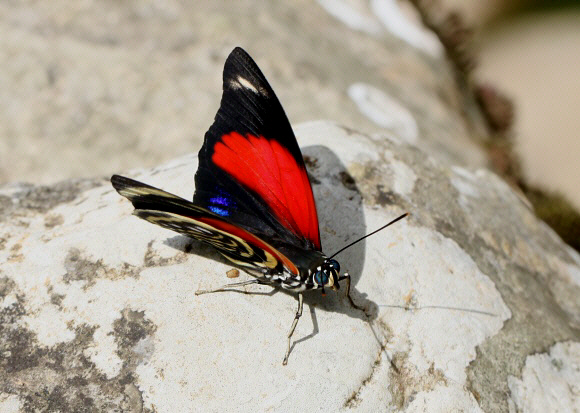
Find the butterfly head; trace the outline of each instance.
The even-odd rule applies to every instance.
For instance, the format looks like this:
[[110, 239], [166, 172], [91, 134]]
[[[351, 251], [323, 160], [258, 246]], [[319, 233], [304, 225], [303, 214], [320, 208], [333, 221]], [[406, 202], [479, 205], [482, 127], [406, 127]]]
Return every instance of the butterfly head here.
[[321, 265], [317, 267], [313, 275], [313, 281], [318, 287], [322, 289], [322, 293], [324, 296], [324, 288], [330, 288], [333, 290], [338, 290], [340, 286], [338, 282], [339, 278], [340, 268], [340, 264], [336, 260], [332, 259], [326, 259]]

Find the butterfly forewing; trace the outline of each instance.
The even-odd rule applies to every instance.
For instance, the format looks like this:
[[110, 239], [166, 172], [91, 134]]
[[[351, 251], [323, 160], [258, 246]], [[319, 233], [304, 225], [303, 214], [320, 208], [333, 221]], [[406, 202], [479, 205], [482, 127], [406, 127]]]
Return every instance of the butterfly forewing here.
[[205, 134], [204, 143], [198, 155], [199, 163], [195, 178], [196, 188], [192, 202], [140, 182], [115, 175], [110, 179], [116, 190], [131, 201], [135, 208], [134, 214], [148, 221], [211, 245], [232, 262], [243, 267], [258, 279], [233, 284], [237, 287], [251, 283], [268, 283], [298, 293], [298, 307], [287, 338], [286, 352], [283, 364], [287, 362], [291, 347], [290, 340], [302, 312], [304, 291], [328, 288], [338, 289], [340, 280], [347, 280], [347, 293], [348, 297], [350, 275], [344, 274], [339, 277], [339, 263], [322, 254], [316, 205], [302, 156], [289, 122], [274, 92], [253, 60], [240, 48], [235, 48], [226, 60], [223, 77], [223, 93], [220, 106], [213, 124]]
[[213, 124], [205, 135], [204, 144], [199, 153], [199, 167], [195, 176], [196, 188], [193, 202], [266, 239], [277, 239], [305, 249], [321, 249], [316, 206], [302, 156], [289, 122], [274, 92], [253, 60], [241, 48], [236, 48], [227, 59], [224, 70], [222, 100]]

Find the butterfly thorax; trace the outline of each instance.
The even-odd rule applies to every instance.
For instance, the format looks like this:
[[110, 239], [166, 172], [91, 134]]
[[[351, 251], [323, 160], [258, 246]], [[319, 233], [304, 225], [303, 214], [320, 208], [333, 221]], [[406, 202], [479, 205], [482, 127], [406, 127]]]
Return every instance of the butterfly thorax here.
[[338, 289], [338, 278], [340, 270], [340, 266], [338, 262], [325, 256], [322, 252], [315, 250], [307, 250], [289, 245], [277, 245], [278, 250], [290, 259], [295, 265], [299, 273], [297, 274], [284, 267], [278, 269], [268, 274], [264, 274], [261, 278], [268, 283], [276, 284], [283, 288], [297, 293], [308, 290], [329, 288]]

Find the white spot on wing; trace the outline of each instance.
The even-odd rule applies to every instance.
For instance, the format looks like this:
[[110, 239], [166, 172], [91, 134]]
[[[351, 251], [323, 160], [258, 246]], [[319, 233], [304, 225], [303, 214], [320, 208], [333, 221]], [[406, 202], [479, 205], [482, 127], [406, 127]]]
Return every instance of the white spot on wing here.
[[259, 93], [259, 91], [251, 82], [244, 78], [240, 76], [237, 79], [239, 83], [239, 84], [257, 94]]
[[241, 76], [239, 76], [235, 79], [230, 80], [230, 86], [234, 89], [246, 89], [256, 94], [266, 95], [265, 89], [256, 87], [254, 84], [247, 79]]

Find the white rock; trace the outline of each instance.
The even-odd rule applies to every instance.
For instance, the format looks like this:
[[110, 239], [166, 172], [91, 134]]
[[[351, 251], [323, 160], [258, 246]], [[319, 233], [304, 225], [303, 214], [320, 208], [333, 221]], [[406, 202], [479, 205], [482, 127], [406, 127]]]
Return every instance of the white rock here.
[[20, 401], [17, 396], [13, 395], [4, 394], [0, 394], [0, 410], [4, 413], [16, 413], [21, 411], [22, 405]]
[[418, 127], [416, 121], [408, 110], [400, 103], [380, 90], [370, 85], [363, 83], [355, 83], [349, 87], [348, 93], [351, 98], [356, 104], [361, 112], [379, 126], [393, 130], [397, 136], [410, 143], [416, 143], [418, 139]]
[[[446, 165], [413, 146], [359, 134], [327, 122], [312, 122], [295, 128], [313, 180], [324, 250], [329, 254], [407, 210], [411, 216], [336, 257], [354, 277], [353, 299], [367, 310], [368, 317], [351, 307], [341, 294], [306, 294], [304, 315], [298, 325], [288, 366], [282, 366], [285, 338], [296, 309], [295, 297], [263, 286], [246, 288], [255, 294], [223, 293], [195, 296], [195, 290], [226, 284], [229, 265], [206, 247], [131, 216], [131, 206], [104, 181], [93, 182], [88, 190], [73, 181], [47, 190], [12, 186], [0, 192], [4, 204], [0, 256], [0, 285], [5, 349], [0, 367], [5, 391], [16, 394], [3, 400], [3, 407], [26, 402], [41, 411], [50, 401], [62, 411], [78, 411], [86, 403], [96, 410], [141, 409], [160, 411], [383, 411], [491, 411], [490, 404], [507, 410], [508, 398], [519, 407], [532, 398], [548, 404], [552, 385], [559, 392], [577, 376], [574, 356], [559, 357], [568, 373], [556, 375], [543, 393], [531, 390], [528, 377], [534, 348], [547, 340], [573, 339], [571, 305], [556, 309], [544, 285], [573, 288], [579, 265], [547, 227], [539, 224], [522, 201], [495, 175]], [[190, 199], [197, 156], [189, 155], [154, 169], [130, 172], [133, 177]], [[508, 375], [508, 369], [524, 368], [522, 381]], [[480, 365], [489, 359], [501, 367], [500, 373]], [[535, 295], [526, 296], [517, 273]], [[532, 325], [525, 318], [531, 310], [539, 315]], [[512, 354], [528, 360], [525, 369]], [[495, 386], [506, 391], [494, 394]]]
[[519, 411], [530, 412], [573, 412], [580, 411], [580, 343], [565, 342], [555, 344], [550, 350], [549, 354], [545, 353], [528, 356], [520, 379], [511, 375], [508, 380], [512, 400]]
[[409, 19], [401, 9], [401, 3], [396, 0], [371, 0], [370, 4], [373, 11], [387, 29], [394, 35], [404, 40], [411, 45], [435, 57], [441, 57], [444, 50], [442, 44], [433, 32], [427, 30]]
[[324, 8], [327, 12], [350, 28], [371, 34], [372, 35], [378, 35], [382, 29], [378, 21], [360, 2], [349, 0], [317, 0], [317, 3]]

